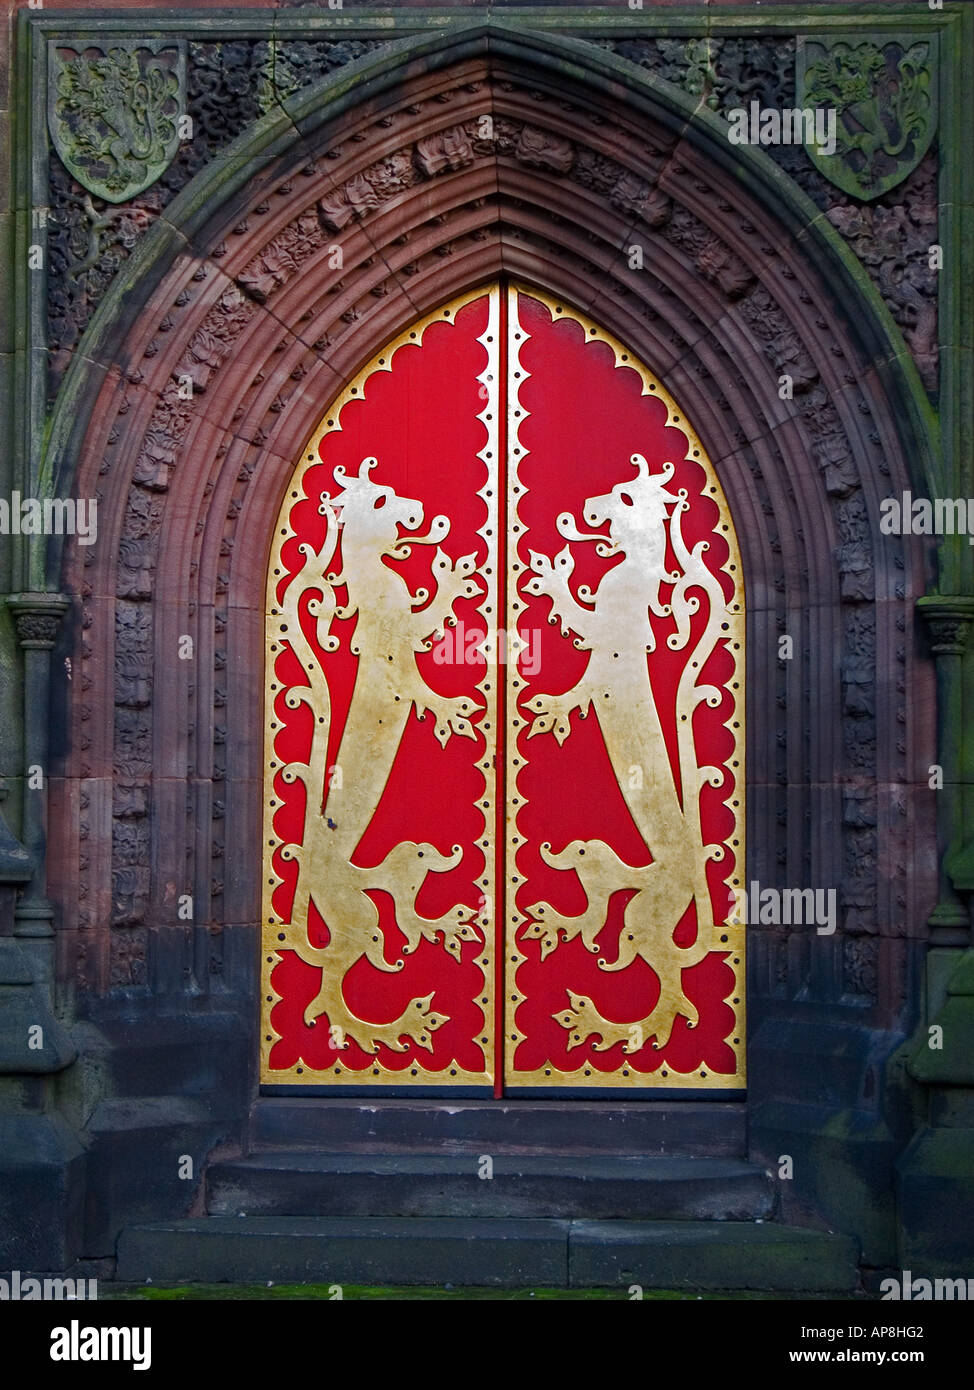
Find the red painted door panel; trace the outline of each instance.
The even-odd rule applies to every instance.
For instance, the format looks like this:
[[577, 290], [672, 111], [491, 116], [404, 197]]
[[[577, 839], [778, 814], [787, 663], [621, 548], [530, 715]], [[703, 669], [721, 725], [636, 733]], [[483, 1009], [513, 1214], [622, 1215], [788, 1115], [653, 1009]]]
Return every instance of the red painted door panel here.
[[701, 445], [665, 393], [619, 343], [557, 301], [511, 289], [509, 313], [509, 490], [512, 544], [508, 573], [508, 604], [523, 641], [508, 759], [510, 893], [507, 1002], [508, 1082], [529, 1086], [740, 1086], [743, 1054], [743, 928], [727, 926], [729, 891], [743, 874], [742, 682], [743, 620], [739, 560], [726, 507]]

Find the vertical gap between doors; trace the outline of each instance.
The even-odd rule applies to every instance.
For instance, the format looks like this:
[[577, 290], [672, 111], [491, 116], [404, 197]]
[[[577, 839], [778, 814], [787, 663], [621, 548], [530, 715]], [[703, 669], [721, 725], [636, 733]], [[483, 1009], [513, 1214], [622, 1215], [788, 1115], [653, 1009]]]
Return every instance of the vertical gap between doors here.
[[498, 481], [497, 614], [498, 631], [505, 632], [503, 669], [500, 662], [500, 636], [494, 643], [497, 720], [495, 747], [495, 806], [494, 847], [495, 867], [494, 956], [495, 970], [494, 993], [494, 1098], [503, 1097], [505, 1070], [505, 964], [507, 913], [507, 883], [506, 860], [507, 828], [506, 746], [507, 734], [507, 661], [509, 654], [507, 635], [508, 611], [508, 436], [507, 421], [508, 399], [508, 287], [503, 277], [498, 284], [499, 313], [498, 350]]

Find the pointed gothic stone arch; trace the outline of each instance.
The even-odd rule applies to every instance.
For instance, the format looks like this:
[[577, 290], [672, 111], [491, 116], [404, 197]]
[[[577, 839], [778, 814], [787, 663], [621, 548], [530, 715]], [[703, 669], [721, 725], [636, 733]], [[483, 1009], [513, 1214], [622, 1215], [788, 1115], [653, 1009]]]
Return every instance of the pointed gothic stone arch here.
[[[265, 567], [271, 530], [295, 459], [330, 401], [381, 344], [450, 297], [503, 273], [567, 298], [629, 343], [684, 405], [720, 475], [740, 539], [749, 594], [750, 876], [766, 884], [842, 886], [842, 929], [811, 956], [808, 942], [774, 931], [755, 933], [759, 1019], [810, 979], [817, 1010], [886, 1028], [905, 1026], [905, 944], [935, 888], [931, 866], [906, 881], [907, 844], [931, 814], [915, 791], [916, 769], [934, 759], [931, 729], [904, 730], [903, 689], [931, 698], [932, 671], [913, 654], [912, 602], [929, 580], [895, 538], [878, 536], [878, 499], [922, 481], [934, 452], [914, 368], [879, 298], [830, 227], [760, 151], [729, 150], [722, 124], [675, 89], [592, 46], [490, 24], [392, 44], [269, 114], [170, 204], [97, 312], [60, 394], [47, 464], [61, 491], [99, 496], [99, 544], [65, 552], [63, 584], [80, 597], [71, 656], [86, 696], [74, 709], [62, 774], [52, 785], [51, 893], [62, 908], [62, 967], [91, 999], [117, 988], [149, 987], [154, 995], [220, 989], [250, 999], [259, 897], [260, 758], [259, 678]], [[778, 662], [777, 638], [792, 634], [800, 662]], [[193, 637], [193, 661], [177, 657], [183, 636]], [[793, 400], [778, 396], [783, 374], [793, 378]], [[192, 897], [192, 926], [178, 912], [182, 896]]]

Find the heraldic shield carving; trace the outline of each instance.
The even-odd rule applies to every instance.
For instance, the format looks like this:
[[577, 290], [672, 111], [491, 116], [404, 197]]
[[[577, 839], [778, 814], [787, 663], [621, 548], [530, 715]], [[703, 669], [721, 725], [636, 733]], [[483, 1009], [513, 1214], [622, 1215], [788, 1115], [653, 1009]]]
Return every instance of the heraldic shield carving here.
[[264, 1085], [490, 1088], [514, 1093], [544, 1088], [741, 1088], [744, 1083], [744, 931], [735, 911], [744, 878], [744, 589], [733, 524], [713, 468], [678, 406], [624, 346], [570, 307], [534, 290], [497, 286], [460, 297], [389, 343], [335, 402], [293, 473], [272, 545], [267, 592], [262, 1077]]

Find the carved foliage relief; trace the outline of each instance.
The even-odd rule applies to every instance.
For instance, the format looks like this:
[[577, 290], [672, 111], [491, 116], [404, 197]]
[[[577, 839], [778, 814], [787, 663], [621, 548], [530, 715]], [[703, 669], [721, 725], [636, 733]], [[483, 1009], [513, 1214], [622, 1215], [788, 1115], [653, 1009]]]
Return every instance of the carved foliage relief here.
[[[120, 42], [114, 77], [107, 55], [65, 49], [52, 59], [55, 81], [65, 88], [64, 119], [51, 116], [55, 145], [68, 167], [51, 162], [52, 260], [49, 299], [54, 390], [73, 346], [116, 271], [174, 193], [250, 123], [296, 91], [381, 46], [380, 40], [190, 42], [184, 80], [179, 43], [156, 55], [150, 43], [129, 51]], [[789, 107], [801, 94], [795, 89], [814, 72], [814, 90], [841, 104], [843, 146], [831, 160], [799, 147], [774, 147], [768, 151], [829, 215], [873, 276], [916, 358], [925, 385], [933, 392], [937, 384], [936, 274], [927, 264], [926, 248], [937, 235], [936, 159], [928, 153], [936, 126], [935, 71], [929, 45], [803, 45], [796, 68], [796, 44], [787, 40], [713, 38], [601, 40], [597, 42], [678, 86], [721, 114], [756, 99], [762, 106]], [[121, 151], [126, 169], [134, 172], [132, 158], [124, 155], [125, 139], [98, 122], [95, 87], [109, 83], [133, 104], [132, 92], [140, 90], [132, 64], [144, 66], [150, 59], [183, 85], [191, 129], [139, 190], [133, 186], [118, 196], [84, 171], [100, 166], [87, 147]], [[459, 135], [459, 148], [445, 152], [439, 135], [417, 154], [419, 169], [430, 177], [442, 168], [461, 169], [477, 149], [475, 128]], [[123, 126], [134, 149], [132, 131], [152, 128], [137, 102]], [[71, 127], [90, 130], [87, 145], [72, 138]], [[882, 200], [882, 214], [853, 205]], [[530, 133], [517, 152], [530, 163]], [[102, 63], [105, 77], [89, 77], [92, 63]], [[352, 209], [357, 205], [355, 188], [347, 191]], [[911, 177], [923, 162], [923, 177]], [[145, 149], [157, 147], [149, 135]]]
[[766, 151], [822, 210], [865, 265], [907, 341], [925, 386], [934, 395], [938, 386], [937, 272], [929, 266], [928, 247], [938, 239], [936, 64], [932, 43], [836, 45], [827, 42], [714, 37], [706, 40], [639, 39], [603, 41], [612, 51], [688, 91], [719, 115], [757, 102], [760, 107], [780, 110], [817, 102], [837, 108], [839, 147], [831, 158], [803, 145], [769, 145]]

